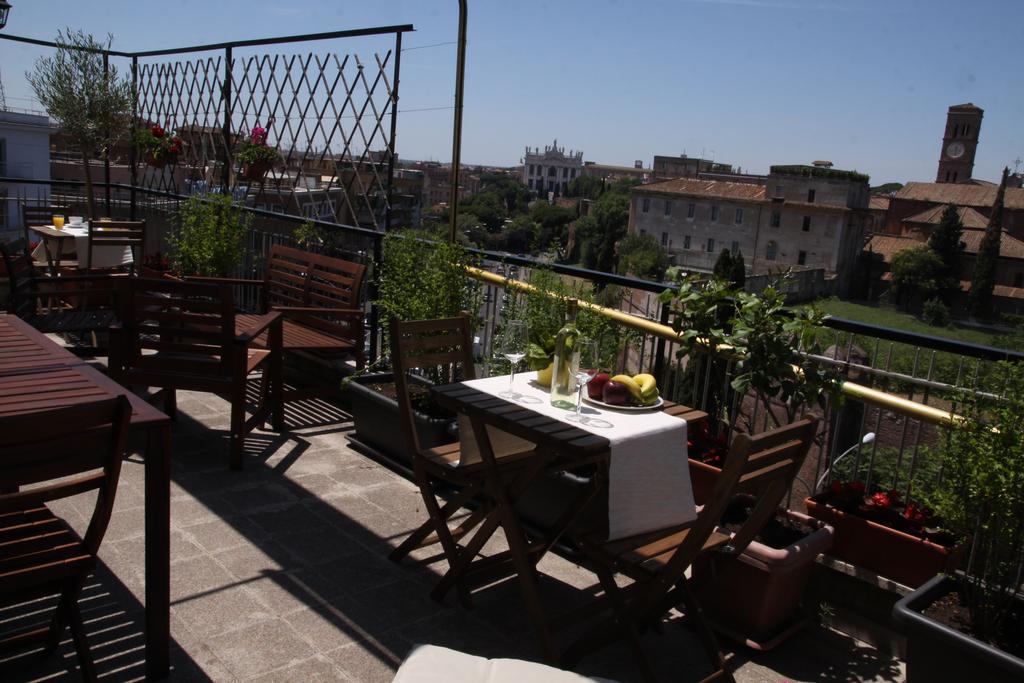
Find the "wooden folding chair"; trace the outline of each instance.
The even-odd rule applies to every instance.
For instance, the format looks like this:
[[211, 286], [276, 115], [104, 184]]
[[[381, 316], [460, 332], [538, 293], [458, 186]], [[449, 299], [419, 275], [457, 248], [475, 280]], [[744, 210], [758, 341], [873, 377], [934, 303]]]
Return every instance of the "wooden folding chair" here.
[[[584, 634], [564, 651], [561, 664], [572, 667], [587, 653], [624, 638], [633, 650], [645, 680], [655, 680], [654, 672], [644, 652], [639, 635], [641, 630], [656, 625], [671, 608], [681, 605], [698, 634], [715, 671], [706, 680], [721, 678], [732, 679], [716, 639], [693, 595], [686, 572], [701, 554], [715, 551], [739, 554], [774, 515], [806, 456], [817, 428], [817, 419], [809, 418], [752, 437], [743, 433], [735, 438], [712, 496], [694, 521], [683, 526], [610, 542], [585, 537], [577, 540], [577, 547], [585, 556], [587, 566], [596, 573], [604, 592], [596, 601], [575, 612], [561, 617], [559, 626], [585, 618], [588, 626]], [[754, 494], [756, 501], [747, 520], [739, 531], [731, 536], [716, 527], [736, 493]], [[621, 588], [615, 581], [616, 572], [628, 576], [634, 582]]]
[[[458, 541], [483, 522], [492, 508], [486, 499], [464, 520], [453, 528], [449, 526], [449, 519], [470, 501], [484, 494], [484, 461], [478, 458], [468, 462], [463, 456], [462, 442], [422, 449], [416, 429], [410, 393], [410, 371], [415, 368], [434, 371], [443, 382], [475, 379], [472, 351], [472, 338], [468, 315], [454, 318], [403, 322], [393, 319], [390, 324], [391, 354], [403, 435], [413, 466], [414, 475], [427, 509], [428, 519], [398, 546], [388, 557], [397, 563], [416, 548], [439, 543], [450, 568], [455, 566], [461, 556], [475, 557], [480, 548], [498, 526], [498, 519], [487, 520], [486, 527], [474, 536], [469, 546], [461, 546]], [[462, 572], [451, 573], [451, 568], [431, 594], [440, 601], [452, 584], [457, 585], [463, 605], [470, 606], [469, 589]], [[532, 453], [510, 453], [502, 457], [502, 464], [511, 463]], [[448, 493], [445, 505], [439, 504], [438, 497]]]
[[[77, 601], [87, 574], [96, 566], [98, 550], [110, 518], [125, 448], [131, 408], [124, 396], [25, 415], [0, 418], [0, 557], [0, 605], [15, 605], [59, 593], [58, 607], [48, 627], [40, 627], [0, 636], [0, 648], [15, 649], [41, 642], [51, 650], [57, 647], [65, 623], [69, 623], [84, 680], [97, 679]], [[83, 539], [45, 503], [94, 490], [98, 493], [89, 525]]]
[[98, 267], [94, 265], [94, 254], [97, 249], [127, 247], [131, 249], [133, 261], [126, 269], [132, 274], [136, 274], [140, 272], [145, 254], [145, 232], [146, 224], [145, 220], [136, 221], [105, 219], [91, 222], [87, 240], [88, 246], [86, 255], [79, 255], [79, 263], [83, 269], [94, 272], [99, 271], [121, 270], [125, 266], [109, 267]]
[[[214, 393], [224, 396], [231, 406], [230, 431], [230, 467], [241, 470], [245, 434], [264, 422], [270, 410], [280, 419], [280, 351], [281, 317], [277, 312], [256, 318], [246, 330], [236, 332], [234, 302], [230, 286], [123, 276], [119, 322], [111, 330], [110, 375], [124, 386], [160, 387], [164, 391], [165, 412], [173, 417], [176, 411], [175, 390], [180, 389]], [[252, 417], [246, 420], [246, 384], [248, 376], [257, 370], [263, 371], [259, 406]], [[253, 339], [265, 332], [269, 334], [270, 349], [253, 348]]]

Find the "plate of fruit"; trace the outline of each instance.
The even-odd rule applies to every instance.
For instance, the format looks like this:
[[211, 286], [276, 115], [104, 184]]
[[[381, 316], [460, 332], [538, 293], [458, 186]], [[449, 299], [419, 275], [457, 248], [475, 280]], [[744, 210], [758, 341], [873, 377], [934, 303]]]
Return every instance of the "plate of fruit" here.
[[606, 373], [598, 373], [587, 385], [587, 396], [583, 399], [591, 404], [615, 410], [642, 411], [660, 409], [664, 402], [659, 393], [655, 377], [646, 373], [631, 376], [624, 374], [610, 376]]

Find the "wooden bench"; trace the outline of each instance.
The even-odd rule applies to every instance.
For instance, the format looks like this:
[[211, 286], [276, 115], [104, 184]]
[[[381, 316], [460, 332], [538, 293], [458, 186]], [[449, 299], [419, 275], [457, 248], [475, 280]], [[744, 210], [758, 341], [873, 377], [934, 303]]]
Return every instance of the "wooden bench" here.
[[[276, 244], [270, 251], [262, 282], [248, 279], [191, 277], [187, 279], [241, 285], [262, 285], [263, 312], [280, 311], [284, 317], [282, 349], [284, 354], [306, 353], [324, 359], [353, 357], [358, 368], [364, 367], [365, 311], [361, 305], [360, 294], [366, 267], [360, 264]], [[340, 381], [336, 387], [295, 389], [284, 392], [284, 401], [290, 401], [338, 393]], [[248, 326], [257, 318], [258, 314], [238, 314], [235, 322], [241, 328]], [[267, 346], [266, 334], [256, 340], [256, 345]]]

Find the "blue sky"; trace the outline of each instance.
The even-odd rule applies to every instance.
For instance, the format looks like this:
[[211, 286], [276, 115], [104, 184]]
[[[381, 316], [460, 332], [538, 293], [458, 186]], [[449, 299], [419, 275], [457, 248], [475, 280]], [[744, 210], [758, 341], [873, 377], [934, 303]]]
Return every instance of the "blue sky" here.
[[[985, 109], [975, 176], [995, 180], [1001, 168], [1024, 156], [1024, 2], [1018, 0], [521, 0], [470, 0], [463, 158], [466, 163], [516, 164], [527, 147], [558, 143], [584, 152], [586, 160], [631, 165], [636, 158], [649, 165], [654, 154], [704, 154], [754, 172], [766, 172], [769, 164], [831, 159], [837, 166], [869, 173], [873, 183], [933, 179], [948, 105], [971, 101]], [[67, 25], [99, 35], [113, 33], [115, 48], [133, 50], [401, 23], [415, 24], [403, 52], [398, 151], [403, 158], [449, 160], [458, 2], [454, 0], [371, 2], [285, 2], [218, 0], [63, 2], [14, 0], [7, 33], [52, 39], [57, 26]], [[0, 45], [0, 72], [12, 107], [32, 106], [23, 74], [41, 52], [3, 41]]]

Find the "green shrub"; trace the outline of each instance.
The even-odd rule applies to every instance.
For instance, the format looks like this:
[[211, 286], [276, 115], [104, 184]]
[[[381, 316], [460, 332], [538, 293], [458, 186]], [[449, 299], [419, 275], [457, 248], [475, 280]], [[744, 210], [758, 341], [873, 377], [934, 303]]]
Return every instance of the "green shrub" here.
[[176, 270], [186, 275], [224, 277], [232, 275], [242, 262], [245, 252], [245, 240], [251, 224], [251, 215], [226, 195], [197, 196], [190, 198], [182, 204], [178, 214], [179, 223], [177, 231], [169, 237], [171, 260]]
[[931, 325], [939, 327], [944, 327], [948, 325], [950, 320], [950, 309], [938, 298], [936, 297], [929, 300], [924, 304], [922, 314], [926, 322]]

